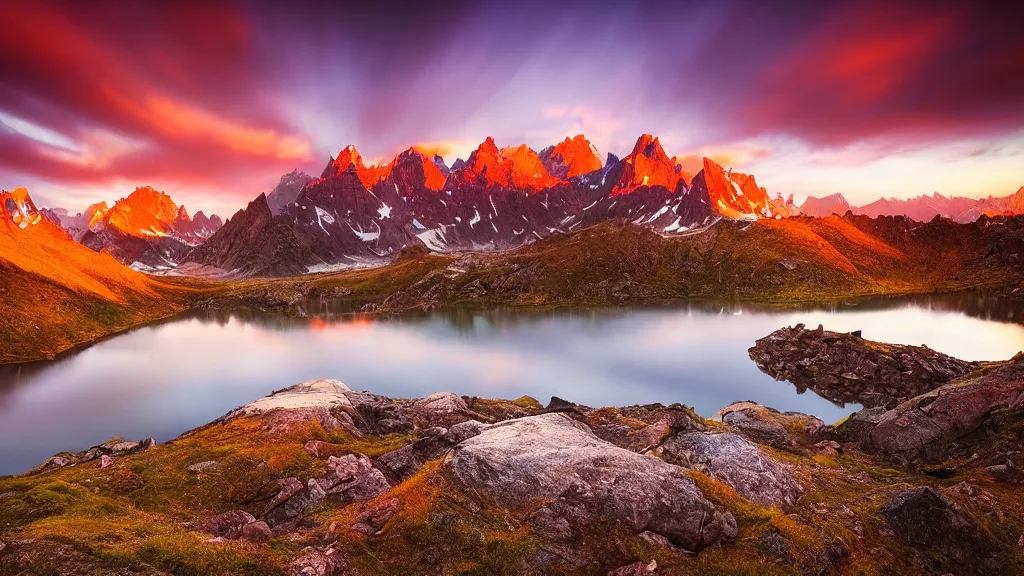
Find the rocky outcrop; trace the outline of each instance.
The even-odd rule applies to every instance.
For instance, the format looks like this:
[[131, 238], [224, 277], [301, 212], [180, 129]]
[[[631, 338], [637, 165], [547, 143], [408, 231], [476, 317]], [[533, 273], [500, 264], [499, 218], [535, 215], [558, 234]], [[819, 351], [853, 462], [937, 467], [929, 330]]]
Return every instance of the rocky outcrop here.
[[398, 512], [402, 505], [402, 500], [398, 498], [386, 498], [388, 499], [378, 500], [364, 505], [355, 524], [351, 527], [355, 530], [369, 536], [379, 534], [389, 520]]
[[390, 487], [383, 474], [375, 468], [365, 455], [349, 454], [341, 457], [329, 457], [328, 462], [328, 473], [322, 477], [312, 478], [304, 485], [294, 477], [279, 480], [279, 491], [271, 500], [260, 517], [276, 530], [286, 530], [295, 526], [305, 515], [321, 506], [326, 501], [339, 506], [369, 500], [386, 492]]
[[721, 409], [712, 416], [712, 420], [725, 423], [745, 437], [755, 442], [783, 450], [796, 451], [818, 442], [815, 434], [825, 426], [824, 422], [816, 417], [794, 412], [782, 412], [751, 402], [735, 402]]
[[[964, 463], [963, 481], [938, 490], [932, 467], [903, 466], [836, 441], [854, 428], [867, 437], [896, 409], [870, 408], [834, 429], [804, 414], [782, 413], [747, 401], [729, 405], [709, 422], [681, 404], [594, 408], [555, 398], [545, 408], [531, 398], [497, 400], [438, 393], [422, 399], [395, 399], [353, 390], [334, 380], [315, 380], [281, 390], [165, 444], [157, 454], [131, 454], [150, 443], [110, 441], [101, 456], [119, 455], [110, 469], [53, 470], [0, 483], [0, 537], [11, 547], [0, 555], [0, 571], [53, 557], [59, 573], [90, 574], [110, 571], [102, 556], [73, 565], [65, 549], [55, 550], [46, 530], [78, 517], [78, 505], [69, 513], [49, 504], [80, 501], [120, 512], [109, 521], [134, 525], [151, 521], [159, 528], [105, 544], [111, 529], [100, 521], [72, 524], [83, 533], [61, 534], [59, 544], [76, 540], [144, 562], [150, 557], [149, 537], [186, 530], [200, 555], [209, 548], [242, 552], [256, 565], [285, 566], [288, 574], [414, 573], [617, 574], [729, 573], [778, 564], [781, 573], [1001, 574], [1016, 559], [1021, 520], [1017, 474], [1024, 460], [1019, 448], [1022, 356], [937, 388], [932, 406], [966, 390], [971, 393], [941, 407], [942, 415], [957, 414], [990, 392], [1001, 399], [976, 432], [956, 439], [955, 461]], [[312, 420], [341, 423], [344, 416], [361, 436], [304, 425]], [[71, 465], [72, 455], [60, 455], [53, 465]], [[141, 494], [151, 511], [131, 506]], [[158, 476], [168, 462], [171, 483]], [[720, 549], [693, 555], [711, 545]]]
[[437, 427], [427, 429], [423, 431], [423, 437], [410, 444], [381, 456], [377, 460], [377, 465], [399, 481], [406, 479], [416, 472], [427, 462], [441, 457], [449, 450], [466, 439], [476, 436], [484, 429], [484, 424], [475, 420], [471, 420], [454, 425], [448, 429]]
[[240, 510], [233, 510], [216, 515], [206, 521], [206, 530], [213, 536], [230, 540], [242, 539], [254, 542], [265, 542], [273, 536], [271, 530], [266, 522], [260, 521], [247, 512]]
[[737, 529], [735, 518], [714, 508], [684, 470], [653, 457], [643, 456], [615, 446], [596, 437], [587, 427], [563, 414], [551, 413], [496, 424], [457, 446], [447, 466], [462, 486], [490, 497], [506, 506], [518, 508], [531, 501], [548, 501], [533, 517], [543, 531], [568, 540], [580, 527], [579, 523], [593, 521], [595, 512], [621, 524], [634, 533], [651, 532], [684, 549], [694, 551], [735, 538]]
[[859, 442], [865, 450], [886, 455], [937, 461], [947, 457], [951, 448], [979, 429], [985, 421], [999, 411], [1024, 412], [1024, 352], [1003, 364], [976, 372], [906, 401], [889, 410], [877, 409], [862, 410], [837, 427], [835, 433], [840, 440]]
[[981, 367], [983, 363], [963, 361], [922, 346], [912, 346], [874, 342], [855, 335], [826, 331], [820, 326], [815, 330], [807, 329], [802, 323], [793, 327], [780, 329], [761, 339], [747, 352], [760, 369], [778, 380], [788, 380], [800, 390], [810, 389], [819, 395], [839, 404], [858, 403], [870, 408], [879, 406], [892, 407], [899, 402], [931, 390]]
[[801, 485], [795, 480], [786, 466], [767, 455], [755, 445], [735, 433], [703, 432], [694, 431], [674, 435], [661, 444], [654, 453], [666, 460], [684, 467], [698, 470], [730, 486], [747, 499], [765, 507], [787, 508], [793, 505], [803, 492]]
[[31, 470], [29, 474], [39, 473], [49, 470], [96, 461], [99, 461], [99, 466], [104, 468], [113, 464], [113, 458], [133, 454], [147, 450], [156, 445], [154, 438], [137, 441], [127, 441], [121, 438], [114, 438], [102, 444], [77, 453], [66, 452], [53, 456]]
[[267, 202], [271, 212], [275, 215], [281, 214], [287, 205], [293, 203], [304, 185], [314, 179], [310, 175], [296, 169], [289, 173], [282, 176], [276, 187], [266, 196]]
[[435, 392], [422, 399], [418, 400], [414, 402], [414, 407], [424, 412], [449, 413], [458, 412], [467, 410], [466, 402], [461, 397], [450, 392]]
[[355, 407], [347, 394], [353, 391], [340, 381], [327, 379], [318, 379], [301, 383], [268, 395], [229, 413], [224, 419], [228, 420], [251, 416], [267, 416], [264, 420], [271, 430], [283, 430], [298, 422], [308, 422], [317, 421], [327, 429], [342, 427], [351, 430], [357, 430], [351, 415], [355, 413]]
[[900, 492], [882, 509], [882, 514], [897, 538], [933, 558], [938, 560], [942, 571], [953, 571], [958, 574], [989, 574], [1000, 573], [1001, 563], [992, 555], [993, 550], [986, 535], [976, 521], [960, 507], [931, 487], [917, 487]]
[[303, 549], [299, 557], [288, 565], [288, 576], [344, 576], [352, 574], [341, 555], [332, 548], [308, 547]]

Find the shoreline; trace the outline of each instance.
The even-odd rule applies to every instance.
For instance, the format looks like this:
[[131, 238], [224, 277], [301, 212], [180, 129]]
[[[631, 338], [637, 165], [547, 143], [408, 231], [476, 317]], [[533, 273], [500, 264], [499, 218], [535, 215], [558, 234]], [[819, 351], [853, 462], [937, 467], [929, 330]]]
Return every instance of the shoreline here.
[[[969, 557], [973, 574], [1019, 572], [1024, 511], [1020, 506], [1023, 460], [1014, 440], [1023, 430], [1024, 353], [980, 370], [950, 358], [945, 371], [928, 348], [903, 346], [899, 353], [924, 363], [931, 375], [914, 370], [890, 408], [864, 409], [835, 424], [751, 402], [733, 402], [706, 419], [684, 404], [592, 407], [554, 398], [545, 406], [530, 396], [506, 400], [439, 392], [416, 398], [394, 398], [352, 389], [335, 380], [311, 380], [269, 393], [163, 443], [115, 438], [79, 453], [59, 453], [26, 474], [0, 477], [1, 568], [45, 563], [56, 573], [93, 574], [118, 565], [149, 573], [254, 573], [299, 576], [308, 565], [332, 563], [324, 575], [413, 573], [453, 574], [475, 566], [478, 573], [632, 574], [649, 565], [666, 574], [757, 573], [768, 563], [786, 568], [780, 574], [883, 572], [918, 574], [954, 571]], [[750, 355], [786, 342], [788, 362], [835, 363], [818, 351], [838, 339], [854, 354], [834, 370], [886, 388], [889, 378], [855, 356], [883, 357], [891, 345], [847, 334], [796, 327], [761, 338]], [[922, 539], [918, 519], [923, 513], [938, 530]], [[935, 405], [936, 410], [902, 423], [916, 405]], [[913, 402], [895, 402], [917, 393]]]
[[[830, 305], [849, 305], [873, 299], [952, 295], [989, 290], [996, 292], [993, 297], [1024, 301], [1024, 298], [998, 294], [1009, 287], [997, 284], [976, 284], [963, 287], [934, 290], [925, 289], [888, 292], [871, 292], [849, 293], [841, 295], [800, 298], [783, 297], [747, 298], [700, 297], [671, 299], [651, 299], [633, 303], [611, 302], [557, 302], [542, 304], [507, 302], [458, 302], [434, 308], [411, 307], [401, 310], [383, 310], [353, 311], [329, 314], [335, 316], [366, 315], [376, 317], [396, 317], [456, 309], [484, 312], [508, 311], [546, 313], [562, 310], [609, 310], [672, 309], [691, 304], [742, 304], [759, 305], [771, 310], [781, 310]], [[179, 317], [192, 313], [208, 311], [212, 312], [221, 311], [229, 313], [253, 308], [252, 304], [243, 305], [239, 304], [217, 307], [233, 298], [243, 299], [253, 294], [267, 281], [275, 284], [298, 284], [308, 276], [277, 279], [248, 279], [242, 282], [257, 284], [239, 294], [227, 294], [240, 282], [235, 280], [215, 281], [224, 285], [215, 288], [220, 294], [201, 301], [196, 297], [180, 310], [108, 332], [91, 339], [80, 341], [50, 354], [41, 353], [29, 358], [0, 362], [0, 367], [16, 367], [53, 362], [87, 349], [92, 346], [139, 329], [174, 321]], [[277, 313], [296, 318], [320, 316], [296, 309], [296, 304], [289, 305], [268, 301], [268, 313]], [[358, 308], [376, 303], [356, 300], [354, 306]], [[321, 281], [335, 275], [317, 275]], [[349, 302], [342, 296], [337, 302]]]

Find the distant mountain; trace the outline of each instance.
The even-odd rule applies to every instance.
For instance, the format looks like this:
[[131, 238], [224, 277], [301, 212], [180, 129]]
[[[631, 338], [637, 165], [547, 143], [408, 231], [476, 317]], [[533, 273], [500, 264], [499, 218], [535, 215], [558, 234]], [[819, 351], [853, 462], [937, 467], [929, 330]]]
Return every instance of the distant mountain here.
[[174, 267], [182, 256], [194, 246], [199, 244], [216, 232], [222, 225], [221, 219], [215, 215], [208, 217], [201, 211], [191, 218], [184, 206], [179, 206], [166, 194], [147, 186], [138, 188], [106, 210], [106, 203], [95, 204], [82, 213], [73, 217], [61, 218], [61, 225], [82, 244], [97, 251], [106, 250], [120, 262], [142, 269], [161, 269]]
[[872, 217], [885, 216], [904, 216], [920, 222], [927, 222], [938, 215], [962, 223], [973, 222], [983, 215], [990, 216], [1024, 214], [1024, 186], [1015, 193], [1005, 197], [972, 198], [957, 196], [948, 197], [938, 193], [905, 199], [883, 198], [859, 207], [851, 207], [839, 193], [822, 198], [808, 197], [801, 209], [804, 214], [815, 216], [826, 216], [833, 213], [842, 214], [847, 208], [855, 213]]
[[852, 207], [842, 194], [837, 193], [822, 198], [812, 197], [808, 197], [800, 207], [800, 212], [805, 215], [817, 217], [826, 217], [834, 214], [839, 215], [844, 215]]
[[67, 231], [73, 238], [77, 239], [81, 237], [83, 233], [102, 218], [108, 210], [108, 206], [106, 202], [99, 202], [89, 206], [86, 210], [74, 215], [70, 215], [68, 210], [61, 208], [46, 208], [42, 209], [42, 213]]
[[276, 215], [281, 213], [285, 206], [293, 202], [304, 185], [308, 182], [313, 179], [313, 177], [296, 169], [289, 173], [282, 176], [277, 186], [266, 196], [268, 205], [272, 213]]
[[275, 214], [265, 199], [258, 198], [200, 247], [194, 249], [182, 260], [247, 275], [283, 275], [384, 261], [393, 257], [405, 246], [424, 245], [432, 251], [499, 250], [512, 248], [557, 234], [565, 234], [606, 221], [628, 221], [668, 236], [708, 226], [721, 218], [751, 220], [796, 214], [797, 208], [779, 196], [772, 200], [751, 176], [727, 170], [707, 159], [698, 175], [690, 177], [675, 160], [669, 158], [654, 135], [641, 135], [630, 154], [620, 159], [610, 153], [603, 166], [593, 146], [581, 135], [544, 149], [540, 155], [525, 145], [501, 148], [489, 137], [464, 161], [456, 160], [445, 176], [443, 159], [409, 148], [387, 163], [368, 167], [351, 144], [330, 159], [320, 177], [305, 182], [293, 200]]

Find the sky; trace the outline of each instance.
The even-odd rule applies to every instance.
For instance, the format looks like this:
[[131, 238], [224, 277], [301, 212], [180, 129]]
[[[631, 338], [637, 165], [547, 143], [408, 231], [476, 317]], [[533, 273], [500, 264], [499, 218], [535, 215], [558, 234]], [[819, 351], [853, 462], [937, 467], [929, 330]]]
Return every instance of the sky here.
[[0, 190], [27, 186], [38, 204], [78, 210], [97, 200], [115, 200], [146, 184], [169, 193], [180, 205], [228, 216], [296, 167], [318, 176], [332, 154], [353, 143], [368, 162], [386, 161], [412, 145], [442, 152], [449, 164], [492, 135], [500, 146], [525, 143], [537, 150], [582, 132], [604, 153], [628, 154], [640, 133], [656, 134], [667, 151], [691, 164], [703, 155], [755, 177], [770, 192], [803, 197], [841, 192], [853, 203], [934, 193], [977, 197], [1009, 195], [1024, 183], [1024, 11], [1009, 2], [748, 2], [744, 1], [686, 2], [343, 2], [11, 2], [0, 0]]

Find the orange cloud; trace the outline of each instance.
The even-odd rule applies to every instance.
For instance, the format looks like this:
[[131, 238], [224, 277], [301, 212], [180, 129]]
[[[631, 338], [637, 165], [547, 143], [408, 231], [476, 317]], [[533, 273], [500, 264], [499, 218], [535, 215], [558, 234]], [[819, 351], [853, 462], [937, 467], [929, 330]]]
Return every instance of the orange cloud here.
[[179, 138], [211, 138], [229, 149], [257, 156], [268, 156], [284, 160], [309, 161], [311, 153], [311, 144], [301, 137], [278, 134], [275, 130], [253, 128], [229, 121], [194, 107], [160, 96], [150, 96], [145, 101], [142, 111], [145, 120], [156, 129], [168, 136]]
[[763, 147], [750, 144], [737, 144], [732, 146], [714, 147], [705, 147], [696, 152], [687, 153], [676, 156], [676, 161], [687, 171], [694, 174], [703, 168], [703, 158], [707, 158], [726, 168], [739, 168], [749, 163], [753, 160], [767, 157], [772, 155], [772, 150]]

